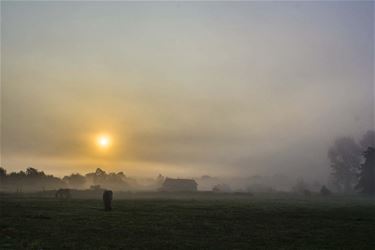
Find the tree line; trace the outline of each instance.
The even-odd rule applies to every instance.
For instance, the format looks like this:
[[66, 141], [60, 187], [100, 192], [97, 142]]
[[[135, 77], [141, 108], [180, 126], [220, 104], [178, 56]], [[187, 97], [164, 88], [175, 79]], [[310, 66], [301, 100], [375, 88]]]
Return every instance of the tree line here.
[[20, 192], [25, 191], [37, 191], [64, 188], [82, 189], [85, 188], [97, 188], [104, 187], [116, 190], [123, 190], [135, 183], [135, 180], [127, 177], [123, 172], [113, 173], [107, 173], [103, 170], [99, 168], [94, 172], [88, 173], [85, 176], [78, 173], [74, 173], [68, 176], [64, 176], [63, 178], [59, 178], [52, 175], [48, 175], [38, 169], [30, 167], [23, 171], [7, 173], [6, 169], [0, 167], [0, 182], [1, 190], [8, 191], [16, 191]]
[[336, 139], [328, 152], [328, 157], [330, 161], [330, 165], [332, 172], [332, 178], [333, 184], [337, 190], [337, 191], [345, 193], [351, 193], [357, 191], [362, 193], [374, 195], [375, 193], [375, 131], [371, 130], [366, 132], [358, 143], [352, 137], [341, 137]]

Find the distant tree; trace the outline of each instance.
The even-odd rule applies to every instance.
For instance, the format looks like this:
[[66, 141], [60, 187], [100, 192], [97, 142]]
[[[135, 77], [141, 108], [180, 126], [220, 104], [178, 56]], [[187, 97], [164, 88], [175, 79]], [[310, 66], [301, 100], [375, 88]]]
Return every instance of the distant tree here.
[[26, 169], [26, 175], [30, 177], [36, 177], [45, 176], [44, 172], [42, 171], [39, 172], [37, 169], [30, 167]]
[[7, 173], [6, 169], [5, 169], [2, 167], [0, 167], [0, 177], [5, 177]]
[[94, 185], [98, 185], [104, 188], [109, 188], [115, 190], [122, 190], [127, 188], [128, 187], [128, 183], [127, 183], [129, 180], [123, 172], [113, 173], [108, 173], [108, 174], [103, 170], [99, 168], [97, 168], [95, 172], [86, 174], [86, 181]]
[[95, 172], [94, 179], [94, 183], [99, 184], [104, 184], [106, 180], [107, 176], [106, 172], [103, 170], [99, 168], [97, 168]]
[[358, 170], [360, 166], [361, 154], [361, 149], [359, 145], [351, 138], [347, 137], [342, 137], [335, 140], [334, 145], [329, 149], [328, 153], [328, 157], [331, 163], [331, 167], [333, 171], [332, 174], [334, 178], [337, 187], [339, 191], [352, 192], [354, 187], [357, 182], [357, 178]]
[[5, 185], [7, 174], [6, 170], [4, 168], [0, 167], [0, 184], [1, 186]]
[[19, 171], [21, 172], [12, 172], [8, 175], [7, 176], [7, 182], [8, 188], [13, 188], [17, 190], [22, 190], [22, 188], [25, 184], [26, 180], [26, 173], [23, 171]]
[[363, 151], [367, 150], [369, 146], [370, 147], [375, 148], [375, 131], [373, 130], [368, 130], [363, 136], [360, 142], [360, 146], [361, 146]]
[[103, 170], [99, 168], [97, 168], [95, 172], [95, 175], [98, 176], [105, 176], [106, 174], [107, 173]]
[[[64, 185], [63, 181], [59, 178], [55, 177], [52, 175], [46, 175], [43, 171], [39, 171], [34, 168], [30, 167], [25, 170], [27, 171], [12, 172], [6, 176], [6, 182], [1, 184], [6, 184], [2, 187], [6, 190], [19, 190], [38, 191], [48, 189], [54, 189], [63, 187]], [[0, 172], [7, 173], [3, 171], [5, 171], [0, 170]]]
[[368, 149], [363, 153], [365, 160], [365, 161], [361, 166], [359, 174], [359, 181], [357, 186], [356, 186], [359, 191], [365, 194], [374, 195], [375, 195], [375, 148], [373, 147], [368, 147]]
[[119, 178], [124, 179], [126, 179], [127, 178], [125, 174], [121, 171], [122, 172], [119, 172], [116, 174]]
[[81, 188], [85, 185], [86, 181], [86, 178], [83, 176], [77, 173], [78, 174], [72, 174], [69, 176], [65, 176], [63, 179], [68, 185], [69, 186], [73, 188]]
[[99, 168], [98, 167], [94, 173], [90, 173], [86, 174], [86, 176], [87, 180], [91, 182], [96, 185], [101, 185], [105, 184], [105, 183], [107, 176], [106, 172], [103, 170]]
[[108, 184], [112, 186], [113, 185], [120, 185], [124, 183], [124, 179], [122, 179], [126, 177], [124, 176], [126, 175], [113, 173], [109, 173], [107, 176], [106, 180], [107, 186]]

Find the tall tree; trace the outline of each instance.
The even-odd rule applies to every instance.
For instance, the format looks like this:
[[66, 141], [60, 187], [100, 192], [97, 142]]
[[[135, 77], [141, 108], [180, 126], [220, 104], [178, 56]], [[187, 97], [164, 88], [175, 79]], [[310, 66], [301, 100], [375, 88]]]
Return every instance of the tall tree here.
[[358, 190], [363, 193], [371, 195], [375, 195], [375, 148], [373, 147], [368, 147], [368, 149], [363, 153], [365, 160], [363, 164], [361, 164], [361, 166], [359, 174], [359, 181], [357, 187]]
[[360, 165], [361, 155], [361, 148], [352, 138], [348, 137], [342, 137], [335, 140], [334, 145], [330, 148], [328, 153], [328, 157], [331, 163], [332, 173], [336, 185], [339, 191], [352, 192], [354, 188], [357, 183], [357, 176]]
[[5, 177], [7, 172], [6, 169], [5, 169], [1, 167], [0, 168], [0, 177]]
[[26, 169], [26, 175], [30, 177], [38, 177], [45, 176], [44, 172], [42, 171], [38, 171], [37, 169], [30, 167]]
[[0, 168], [0, 186], [5, 184], [5, 182], [7, 175], [6, 169], [5, 169], [1, 167]]
[[375, 148], [375, 131], [373, 130], [368, 130], [363, 136], [360, 142], [360, 146], [362, 147], [363, 151], [367, 150], [369, 146], [370, 147]]

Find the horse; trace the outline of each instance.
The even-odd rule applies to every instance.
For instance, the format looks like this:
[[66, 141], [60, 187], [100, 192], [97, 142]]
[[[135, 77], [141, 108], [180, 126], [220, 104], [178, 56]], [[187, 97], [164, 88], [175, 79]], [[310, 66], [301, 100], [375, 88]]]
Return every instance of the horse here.
[[56, 191], [55, 196], [56, 198], [65, 199], [70, 199], [71, 197], [70, 189], [60, 189]]

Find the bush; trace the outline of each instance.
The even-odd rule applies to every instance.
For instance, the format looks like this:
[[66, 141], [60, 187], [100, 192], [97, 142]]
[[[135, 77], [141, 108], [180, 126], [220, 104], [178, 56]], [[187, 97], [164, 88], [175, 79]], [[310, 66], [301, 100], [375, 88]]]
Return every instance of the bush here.
[[320, 194], [324, 196], [326, 196], [331, 195], [331, 191], [324, 185], [323, 185], [320, 191]]

